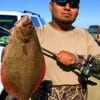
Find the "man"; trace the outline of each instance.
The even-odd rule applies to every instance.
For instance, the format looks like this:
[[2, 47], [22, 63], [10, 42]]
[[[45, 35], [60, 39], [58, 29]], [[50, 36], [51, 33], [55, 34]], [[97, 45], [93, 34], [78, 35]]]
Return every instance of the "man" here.
[[[45, 48], [48, 50], [53, 52], [56, 56], [56, 60], [52, 59], [52, 58], [45, 55], [46, 69], [46, 73], [44, 77], [44, 80], [51, 80], [53, 84], [51, 95], [48, 98], [48, 100], [86, 100], [87, 98], [87, 90], [86, 83], [85, 85], [83, 80], [82, 82], [78, 79], [80, 79], [80, 72], [77, 70], [72, 68], [70, 65], [76, 64], [82, 62], [80, 63], [85, 63], [80, 58], [78, 55], [88, 56], [90, 54], [96, 57], [99, 53], [100, 55], [100, 48], [89, 33], [87, 31], [77, 28], [72, 25], [74, 21], [75, 21], [79, 11], [79, 5], [80, 1], [78, 0], [51, 0], [49, 6], [51, 12], [52, 18], [51, 22], [50, 22], [43, 26], [37, 29], [36, 29], [39, 41], [40, 41], [41, 47]], [[97, 97], [95, 96], [94, 96], [94, 99], [92, 98], [91, 100], [100, 100], [95, 98]], [[100, 84], [97, 88], [97, 89], [100, 88]], [[34, 96], [33, 95], [32, 100], [34, 100]], [[28, 28], [25, 28], [24, 31], [25, 33], [25, 30]]]
[[[87, 56], [90, 54], [93, 56], [100, 54], [100, 48], [94, 40], [89, 34], [89, 33], [84, 30], [77, 28], [72, 25], [74, 21], [75, 21], [79, 11], [79, 6], [80, 0], [51, 0], [49, 6], [51, 12], [52, 18], [51, 22], [48, 23], [42, 27], [38, 28], [37, 30], [37, 34], [40, 41], [41, 46], [46, 49], [51, 51], [56, 54], [57, 58], [56, 59], [63, 64], [68, 66], [79, 62], [79, 59], [77, 55], [82, 55]], [[58, 65], [56, 61], [46, 56], [45, 55], [46, 67], [46, 73], [44, 79], [45, 80], [51, 80], [53, 83], [52, 93], [50, 97], [49, 95], [49, 100], [86, 100], [87, 98], [87, 88], [84, 93], [84, 89], [82, 86], [79, 81], [79, 76], [74, 73], [79, 71], [75, 70], [74, 71], [68, 70], [64, 71], [64, 69], [60, 66]], [[91, 100], [96, 100], [96, 95], [94, 95], [94, 99], [92, 98]], [[100, 88], [100, 86], [97, 87]], [[89, 91], [90, 92], [93, 90]]]

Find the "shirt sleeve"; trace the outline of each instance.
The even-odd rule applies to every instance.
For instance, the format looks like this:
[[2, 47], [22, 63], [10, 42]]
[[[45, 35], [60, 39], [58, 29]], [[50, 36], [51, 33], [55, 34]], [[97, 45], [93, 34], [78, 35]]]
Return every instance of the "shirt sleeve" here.
[[44, 37], [45, 33], [44, 30], [45, 32], [45, 28], [46, 27], [42, 26], [37, 28], [36, 29], [37, 36], [41, 45], [42, 45], [42, 41], [43, 42], [45, 35]]
[[87, 49], [88, 53], [89, 54], [90, 54], [94, 56], [99, 55], [100, 55], [100, 47], [97, 43], [92, 36], [93, 35], [90, 35], [87, 31], [87, 37], [88, 45], [87, 43], [88, 47]]

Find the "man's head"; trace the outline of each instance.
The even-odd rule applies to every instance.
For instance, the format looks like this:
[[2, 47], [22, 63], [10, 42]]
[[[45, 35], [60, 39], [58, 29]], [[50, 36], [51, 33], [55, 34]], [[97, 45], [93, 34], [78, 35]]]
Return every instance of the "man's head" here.
[[50, 4], [49, 8], [50, 6], [50, 10], [52, 15], [52, 21], [58, 23], [63, 24], [67, 25], [65, 24], [69, 25], [67, 24], [71, 25], [75, 20], [78, 14], [79, 8], [79, 6], [80, 0], [51, 0]]

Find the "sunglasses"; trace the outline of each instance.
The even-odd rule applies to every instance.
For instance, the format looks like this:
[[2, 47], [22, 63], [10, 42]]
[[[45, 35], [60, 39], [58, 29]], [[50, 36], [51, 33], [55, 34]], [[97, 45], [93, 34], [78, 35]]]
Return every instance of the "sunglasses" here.
[[52, 0], [52, 2], [56, 2], [59, 6], [64, 6], [68, 3], [69, 3], [71, 8], [79, 8], [79, 4], [80, 0]]

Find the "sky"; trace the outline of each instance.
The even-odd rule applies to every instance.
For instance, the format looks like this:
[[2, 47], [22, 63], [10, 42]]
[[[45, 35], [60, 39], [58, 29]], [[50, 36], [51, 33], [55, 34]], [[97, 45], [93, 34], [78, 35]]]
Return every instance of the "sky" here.
[[[0, 10], [3, 11], [20, 11], [27, 10], [38, 13], [43, 17], [46, 22], [52, 21], [51, 20], [51, 15], [49, 9], [49, 4], [50, 0], [1, 0], [0, 3]], [[73, 25], [77, 27], [83, 28], [87, 28], [90, 26], [88, 25], [95, 24], [100, 25], [100, 0], [79, 0], [81, 1], [80, 4], [79, 14], [76, 20]]]

